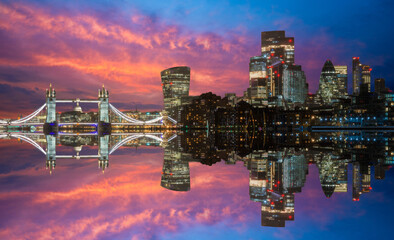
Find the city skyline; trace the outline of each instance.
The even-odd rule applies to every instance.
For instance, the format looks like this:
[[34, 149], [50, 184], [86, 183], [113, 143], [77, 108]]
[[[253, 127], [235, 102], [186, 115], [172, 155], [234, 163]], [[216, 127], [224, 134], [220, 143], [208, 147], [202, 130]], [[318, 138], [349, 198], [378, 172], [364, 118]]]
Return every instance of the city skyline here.
[[74, 1], [54, 0], [2, 0], [0, 4], [0, 153], [0, 239], [129, 239], [133, 240], [220, 239], [392, 239], [391, 223], [394, 181], [394, 78], [393, 12], [394, 2], [387, 0], [314, 1], [204, 0], [193, 1], [99, 0]]
[[[57, 86], [57, 90], [67, 97], [77, 92], [93, 96], [88, 89], [92, 84], [100, 85], [104, 82], [112, 92], [118, 92], [113, 101], [133, 109], [137, 104], [140, 109], [156, 110], [162, 107], [160, 83], [160, 71], [175, 66], [188, 66], [192, 69], [191, 78], [190, 95], [196, 95], [210, 91], [222, 95], [230, 89], [240, 95], [249, 86], [248, 67], [249, 56], [259, 55], [260, 31], [284, 30], [295, 39], [296, 63], [302, 65], [311, 92], [316, 92], [322, 63], [329, 58], [336, 65], [347, 65], [350, 79], [351, 57], [358, 56], [373, 68], [371, 83], [378, 77], [386, 78], [386, 86], [393, 88], [391, 78], [390, 61], [386, 60], [391, 46], [382, 44], [388, 48], [383, 51], [378, 49], [371, 39], [362, 32], [358, 24], [366, 22], [361, 18], [356, 18], [357, 23], [348, 36], [335, 32], [331, 26], [354, 16], [348, 5], [339, 11], [340, 18], [332, 23], [327, 22], [333, 18], [323, 9], [323, 14], [328, 19], [321, 24], [327, 28], [323, 31], [311, 31], [318, 29], [311, 21], [312, 16], [301, 15], [294, 10], [299, 7], [289, 3], [284, 3], [280, 6], [272, 5], [273, 9], [284, 8], [289, 12], [290, 19], [287, 24], [278, 21], [286, 19], [277, 10], [256, 8], [272, 14], [272, 19], [262, 24], [255, 12], [251, 10], [251, 6], [259, 6], [254, 2], [243, 6], [248, 10], [238, 10], [251, 12], [250, 21], [236, 13], [234, 20], [225, 23], [218, 18], [224, 13], [213, 11], [211, 20], [218, 20], [214, 25], [203, 22], [198, 28], [195, 18], [200, 18], [186, 6], [181, 6], [185, 21], [179, 22], [169, 17], [170, 13], [176, 10], [173, 6], [160, 13], [157, 9], [160, 4], [148, 10], [145, 3], [126, 3], [125, 10], [120, 10], [120, 6], [106, 2], [79, 4], [45, 3], [20, 1], [1, 3], [1, 30], [3, 45], [9, 47], [1, 52], [1, 82], [4, 93], [1, 100], [6, 105], [28, 95], [31, 100], [28, 104], [18, 104], [18, 113], [28, 113], [28, 108], [33, 108], [41, 96], [40, 93], [51, 81]], [[367, 14], [367, 6], [375, 8], [379, 11], [385, 11], [382, 5], [365, 2], [355, 7], [360, 14]], [[390, 32], [384, 32], [384, 25], [370, 30], [380, 34], [383, 41], [390, 39]], [[10, 107], [1, 106], [2, 116], [9, 113]], [[305, 16], [304, 30], [297, 25]], [[242, 31], [235, 26], [236, 20], [244, 26]], [[194, 11], [199, 12], [208, 7], [203, 5]], [[316, 4], [308, 3], [308, 9], [316, 8]], [[229, 5], [227, 10], [235, 11], [234, 5]], [[82, 11], [82, 7], [88, 7], [89, 11]], [[109, 8], [110, 15], [103, 16]], [[372, 21], [380, 21], [381, 15]], [[43, 19], [51, 19], [47, 24]], [[176, 20], [181, 16], [173, 15]], [[349, 84], [348, 91], [353, 87]], [[295, 9], [288, 9], [287, 5]]]

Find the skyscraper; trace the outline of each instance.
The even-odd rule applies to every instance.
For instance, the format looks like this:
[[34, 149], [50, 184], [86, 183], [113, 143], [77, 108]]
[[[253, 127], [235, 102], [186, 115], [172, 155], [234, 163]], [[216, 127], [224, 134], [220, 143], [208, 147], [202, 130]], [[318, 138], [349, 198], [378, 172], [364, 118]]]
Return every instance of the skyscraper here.
[[190, 78], [190, 68], [186, 66], [178, 66], [180, 67], [175, 67], [164, 70], [161, 73], [162, 86], [163, 90], [164, 100], [164, 109], [168, 112], [169, 116], [178, 120], [176, 108], [181, 105], [181, 98], [189, 96]]
[[361, 79], [362, 84], [364, 84], [368, 86], [368, 92], [371, 92], [371, 75], [372, 67], [371, 69], [369, 65], [362, 65], [362, 72], [361, 77], [362, 81]]
[[339, 88], [339, 93], [342, 95], [346, 95], [348, 94], [347, 90], [348, 72], [348, 68], [345, 64], [344, 66], [334, 66], [334, 67], [336, 71], [338, 80]]
[[306, 99], [306, 97], [308, 93], [308, 86], [306, 82], [306, 78], [305, 74], [300, 65], [286, 65], [283, 72], [283, 95], [284, 99], [290, 102], [295, 103], [304, 103]]
[[368, 65], [364, 65], [360, 63], [359, 57], [353, 57], [353, 67], [352, 71], [353, 77], [353, 94], [355, 95], [359, 95], [360, 93], [360, 86], [363, 84], [366, 89], [367, 87], [368, 92], [371, 92], [371, 74], [372, 68]]
[[[283, 97], [284, 93], [285, 81], [293, 86], [297, 87], [297, 89], [286, 88], [287, 92], [288, 93], [284, 99], [288, 101], [293, 101], [297, 98], [296, 102], [300, 101], [300, 97], [294, 97], [288, 94], [297, 93], [304, 90], [306, 83], [304, 85], [305, 76], [300, 66], [294, 68], [290, 67], [294, 65], [294, 37], [285, 37], [285, 31], [268, 31], [261, 33], [261, 54], [262, 55], [250, 58], [250, 86], [247, 92], [248, 97], [252, 104], [257, 99], [264, 99], [266, 100], [271, 97]], [[284, 79], [284, 72], [287, 68], [287, 80]], [[299, 83], [302, 82], [299, 86], [292, 83]]]
[[249, 82], [248, 95], [251, 101], [251, 104], [257, 103], [258, 101], [262, 101], [267, 100], [268, 96], [268, 78], [266, 68], [266, 62], [264, 57], [262, 56], [256, 56], [250, 58], [249, 69]]
[[332, 103], [334, 99], [336, 99], [340, 97], [339, 87], [337, 74], [335, 69], [334, 66], [330, 60], [327, 60], [323, 66], [320, 78], [318, 93], [323, 102], [323, 103], [328, 104]]
[[360, 93], [361, 77], [361, 66], [362, 66], [360, 62], [359, 57], [353, 57], [352, 65], [352, 69], [353, 87], [353, 95], [357, 95]]
[[273, 63], [276, 59], [283, 60], [287, 64], [294, 64], [294, 37], [285, 37], [285, 31], [269, 31], [261, 33], [261, 55], [266, 58], [269, 64]]

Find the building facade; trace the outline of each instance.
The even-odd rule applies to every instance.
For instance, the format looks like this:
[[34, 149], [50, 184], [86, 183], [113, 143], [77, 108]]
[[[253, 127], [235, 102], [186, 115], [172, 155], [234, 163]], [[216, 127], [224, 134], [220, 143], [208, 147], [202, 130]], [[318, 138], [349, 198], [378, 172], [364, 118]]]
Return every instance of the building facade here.
[[376, 78], [374, 81], [374, 85], [375, 91], [377, 94], [381, 94], [385, 92], [386, 91], [385, 80], [384, 78]]

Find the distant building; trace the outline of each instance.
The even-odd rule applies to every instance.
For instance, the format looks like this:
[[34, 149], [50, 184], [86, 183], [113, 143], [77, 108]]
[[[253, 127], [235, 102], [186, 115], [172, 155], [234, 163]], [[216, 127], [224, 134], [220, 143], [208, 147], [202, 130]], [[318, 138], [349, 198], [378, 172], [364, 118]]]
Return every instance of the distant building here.
[[360, 88], [362, 84], [366, 85], [367, 91], [371, 93], [371, 74], [372, 68], [368, 65], [364, 65], [360, 63], [359, 57], [353, 57], [352, 71], [353, 83], [353, 95], [359, 95], [361, 90]]
[[386, 92], [385, 79], [383, 78], [376, 78], [374, 81], [374, 85], [375, 91], [377, 94], [381, 94], [385, 92]]
[[318, 93], [319, 96], [322, 100], [324, 104], [330, 104], [334, 101], [332, 100], [338, 99], [341, 95], [339, 91], [339, 86], [337, 74], [335, 69], [334, 66], [330, 60], [327, 60], [324, 65], [322, 69], [320, 79]]
[[352, 66], [352, 70], [353, 88], [353, 95], [357, 95], [360, 93], [361, 77], [361, 66], [362, 66], [360, 62], [359, 57], [353, 57]]
[[341, 66], [334, 66], [335, 69], [337, 74], [339, 89], [338, 89], [340, 94], [342, 95], [346, 95], [348, 94], [347, 90], [348, 72], [348, 67], [345, 65]]
[[362, 80], [362, 84], [363, 84], [367, 85], [368, 89], [368, 92], [371, 92], [371, 75], [372, 67], [371, 69], [369, 65], [363, 65], [362, 68], [362, 72], [361, 76]]

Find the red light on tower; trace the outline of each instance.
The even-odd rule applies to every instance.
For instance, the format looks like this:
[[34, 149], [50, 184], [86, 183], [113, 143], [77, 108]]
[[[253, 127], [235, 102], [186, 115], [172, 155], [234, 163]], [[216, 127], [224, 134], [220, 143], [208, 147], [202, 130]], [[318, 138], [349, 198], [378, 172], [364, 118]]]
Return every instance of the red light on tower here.
[[292, 219], [292, 217], [293, 216], [289, 215], [289, 219]]
[[290, 44], [292, 42], [294, 41], [291, 39], [289, 39]]
[[372, 71], [372, 68], [370, 68], [369, 71]]

